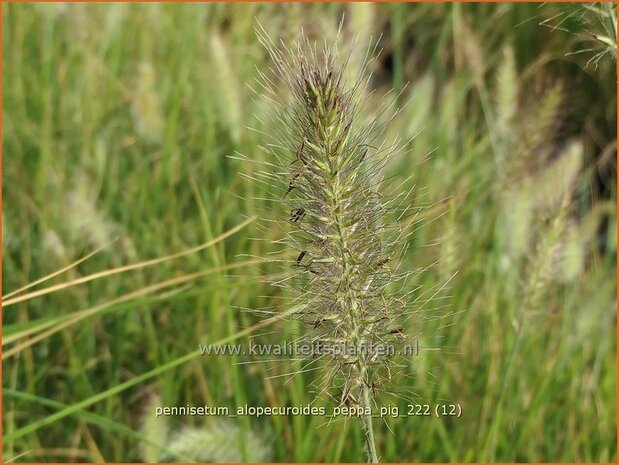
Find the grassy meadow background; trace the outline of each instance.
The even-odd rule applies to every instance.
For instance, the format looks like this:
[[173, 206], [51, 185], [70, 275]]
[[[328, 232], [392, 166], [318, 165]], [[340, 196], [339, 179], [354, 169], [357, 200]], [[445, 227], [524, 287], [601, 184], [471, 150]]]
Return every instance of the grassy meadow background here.
[[[248, 88], [271, 65], [254, 32], [259, 21], [272, 37], [291, 45], [303, 30], [310, 38], [333, 41], [343, 12], [343, 41], [358, 35], [358, 45], [350, 48], [352, 69], [361, 64], [371, 38], [378, 39], [382, 55], [375, 61], [366, 110], [386, 101], [406, 105], [389, 126], [385, 137], [416, 138], [391, 161], [386, 174], [417, 188], [411, 200], [420, 213], [403, 266], [423, 270], [408, 285], [419, 290], [420, 316], [406, 331], [420, 336], [422, 346], [443, 348], [405, 361], [410, 366], [391, 383], [421, 403], [461, 403], [462, 418], [400, 418], [374, 421], [378, 448], [384, 461], [510, 461], [616, 462], [616, 12], [607, 4], [160, 4], [3, 4], [2, 287], [3, 300], [2, 461], [156, 461], [182, 449], [176, 460], [362, 461], [361, 430], [354, 420], [327, 425], [317, 416], [223, 419], [188, 417], [152, 418], [155, 405], [273, 406], [309, 404], [315, 372], [277, 377], [298, 370], [299, 362], [246, 363], [247, 357], [198, 357], [198, 344], [225, 340], [279, 343], [299, 329], [288, 321], [248, 330], [264, 318], [245, 309], [279, 308], [280, 292], [257, 278], [272, 266], [248, 263], [277, 249], [269, 242], [280, 238], [278, 228], [265, 231], [250, 221], [221, 241], [217, 238], [250, 218], [273, 219], [280, 213], [244, 175], [251, 176], [256, 166], [231, 157], [236, 152], [261, 161], [274, 121], [254, 117], [265, 111], [265, 101]], [[406, 406], [406, 398], [381, 394], [378, 402]], [[40, 283], [35, 282], [96, 251], [91, 257]], [[160, 258], [164, 259], [120, 273], [117, 268]], [[212, 245], [179, 257], [165, 258], [211, 241]]]

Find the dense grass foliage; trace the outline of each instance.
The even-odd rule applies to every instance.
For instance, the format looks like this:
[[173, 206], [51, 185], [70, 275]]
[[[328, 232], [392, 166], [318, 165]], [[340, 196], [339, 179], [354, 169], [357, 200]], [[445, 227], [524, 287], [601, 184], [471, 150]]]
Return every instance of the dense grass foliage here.
[[[266, 147], [276, 129], [263, 96], [249, 89], [272, 64], [254, 32], [259, 21], [273, 40], [291, 44], [304, 31], [309, 38], [332, 43], [344, 12], [342, 39], [351, 54], [348, 67], [354, 75], [363, 64], [371, 38], [378, 39], [382, 54], [372, 63], [373, 78], [361, 98], [364, 118], [386, 124], [386, 140], [415, 138], [391, 159], [381, 175], [403, 190], [412, 189], [413, 233], [408, 236], [401, 268], [412, 273], [405, 286], [416, 298], [405, 333], [418, 335], [423, 350], [393, 373], [392, 392], [375, 392], [380, 405], [434, 404], [459, 403], [462, 417], [410, 417], [374, 419], [377, 446], [383, 461], [616, 461], [616, 41], [608, 8], [573, 4], [3, 4], [2, 288], [3, 302], [3, 461], [136, 461], [172, 457], [206, 460], [363, 461], [362, 437], [358, 422], [306, 416], [241, 417], [224, 421], [185, 416], [152, 418], [159, 405], [298, 406], [313, 402], [315, 394], [309, 387], [321, 375], [286, 357], [200, 356], [197, 344], [224, 342], [284, 343], [304, 330], [298, 323], [261, 317], [277, 315], [284, 294], [260, 277], [279, 269], [263, 260], [278, 251], [287, 226], [263, 229], [251, 218], [276, 219], [279, 202], [246, 178], [256, 177], [259, 161], [270, 161]], [[120, 273], [111, 270], [184, 251], [212, 241], [203, 249]], [[9, 294], [98, 250], [94, 256], [19, 294]], [[72, 286], [72, 281], [98, 272], [103, 274]], [[25, 295], [53, 285], [52, 293]], [[402, 108], [376, 115], [375, 108]], [[219, 241], [219, 236], [241, 224], [234, 233]]]

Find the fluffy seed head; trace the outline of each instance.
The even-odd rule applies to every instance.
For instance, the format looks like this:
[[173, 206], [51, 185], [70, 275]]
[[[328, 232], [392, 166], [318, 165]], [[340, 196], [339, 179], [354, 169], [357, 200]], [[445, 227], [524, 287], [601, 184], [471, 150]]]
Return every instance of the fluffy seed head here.
[[[319, 48], [305, 39], [292, 51], [284, 46], [276, 47], [262, 30], [258, 35], [267, 48], [274, 65], [274, 77], [262, 75], [261, 91], [273, 101], [279, 129], [271, 154], [275, 161], [268, 163], [272, 171], [264, 176], [273, 189], [271, 195], [280, 199], [288, 214], [285, 238], [281, 242], [293, 253], [285, 265], [294, 270], [293, 275], [276, 283], [294, 290], [297, 316], [304, 324], [302, 340], [315, 348], [310, 364], [323, 357], [327, 366], [321, 390], [337, 395], [341, 402], [356, 402], [364, 386], [380, 387], [390, 375], [395, 346], [407, 338], [400, 321], [407, 310], [405, 299], [387, 291], [408, 275], [396, 273], [398, 257], [395, 242], [406, 239], [399, 225], [390, 221], [394, 206], [379, 194], [384, 166], [395, 148], [376, 146], [381, 132], [377, 112], [374, 121], [364, 122], [359, 107], [365, 94], [369, 78], [361, 78], [349, 85], [345, 78], [346, 59], [339, 63], [336, 45]], [[282, 82], [291, 97], [282, 103]], [[366, 76], [369, 60], [361, 71]], [[407, 194], [396, 198], [403, 202]]]

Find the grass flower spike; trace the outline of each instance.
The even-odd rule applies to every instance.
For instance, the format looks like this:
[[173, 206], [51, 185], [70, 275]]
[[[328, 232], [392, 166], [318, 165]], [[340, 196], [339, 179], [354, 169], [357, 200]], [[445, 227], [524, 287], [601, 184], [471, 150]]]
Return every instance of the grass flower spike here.
[[[274, 189], [273, 197], [280, 199], [289, 215], [282, 243], [294, 253], [287, 265], [295, 270], [294, 275], [280, 284], [294, 289], [298, 318], [304, 323], [301, 337], [313, 347], [329, 347], [329, 351], [316, 351], [308, 365], [324, 362], [321, 392], [329, 393], [337, 402], [364, 410], [361, 416], [368, 462], [379, 461], [374, 441], [371, 411], [374, 404], [374, 391], [382, 388], [390, 377], [395, 345], [405, 338], [403, 328], [398, 324], [405, 312], [404, 300], [391, 294], [388, 289], [402, 278], [393, 268], [397, 261], [396, 240], [403, 240], [403, 232], [396, 223], [388, 225], [394, 206], [379, 194], [384, 166], [394, 148], [375, 147], [381, 126], [375, 121], [367, 123], [361, 117], [360, 104], [369, 79], [360, 77], [351, 86], [346, 83], [346, 60], [338, 64], [337, 47], [325, 45], [321, 50], [306, 40], [298, 44], [294, 52], [285, 47], [277, 48], [263, 32], [258, 34], [266, 46], [274, 63], [276, 79], [286, 83], [291, 95], [291, 101], [283, 104], [275, 103], [281, 131], [271, 153], [276, 161], [268, 177]], [[263, 90], [276, 102], [281, 99], [281, 92], [270, 78], [263, 74]], [[368, 69], [367, 59], [362, 76]]]

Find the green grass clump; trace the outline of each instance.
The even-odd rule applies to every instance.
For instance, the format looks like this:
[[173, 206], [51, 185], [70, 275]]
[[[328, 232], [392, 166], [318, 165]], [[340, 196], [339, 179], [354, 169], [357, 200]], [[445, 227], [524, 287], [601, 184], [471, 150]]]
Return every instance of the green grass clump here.
[[[407, 200], [409, 234], [397, 245], [403, 252], [397, 268], [410, 273], [406, 283], [418, 318], [404, 333], [420, 340], [421, 356], [405, 358], [392, 373], [392, 391], [376, 397], [406, 413], [410, 401], [429, 405], [459, 403], [462, 417], [412, 417], [374, 419], [375, 444], [383, 461], [616, 462], [616, 65], [610, 44], [590, 36], [612, 37], [605, 5], [557, 4], [224, 4], [3, 4], [3, 274], [3, 461], [138, 461], [145, 444], [162, 458], [171, 446], [145, 436], [141, 422], [154, 389], [164, 405], [295, 406], [311, 403], [325, 371], [301, 370], [302, 361], [199, 356], [198, 343], [282, 343], [282, 336], [309, 330], [302, 322], [282, 318], [289, 291], [263, 283], [262, 276], [281, 272], [278, 241], [296, 226], [266, 228], [251, 217], [268, 215], [281, 226], [282, 200], [298, 203], [311, 178], [282, 198], [299, 163], [287, 167], [267, 190], [242, 178], [257, 177], [274, 149], [293, 162], [302, 138], [284, 149], [269, 146], [278, 129], [277, 116], [249, 88], [273, 62], [254, 34], [259, 22], [277, 43], [291, 44], [300, 32], [333, 45], [343, 16], [339, 42], [363, 44], [350, 47], [346, 81], [352, 83], [363, 66], [368, 40], [376, 36], [381, 53], [368, 65], [371, 76], [361, 97], [359, 128], [386, 107], [375, 123], [384, 127], [383, 140], [412, 140], [405, 150], [392, 154], [380, 177], [397, 192], [413, 192]], [[316, 416], [238, 418], [240, 461], [252, 457], [244, 439], [265, 428], [273, 433], [260, 439], [276, 461], [361, 462], [364, 438], [359, 422], [330, 422]], [[169, 418], [168, 431], [203, 431], [215, 419]], [[286, 261], [306, 265], [323, 250], [286, 245]], [[241, 309], [278, 309], [278, 318], [269, 319]], [[287, 90], [276, 85], [277, 97], [289, 102]], [[368, 258], [383, 260], [377, 245]], [[606, 49], [595, 65], [587, 61]], [[448, 281], [444, 294], [431, 298]]]

